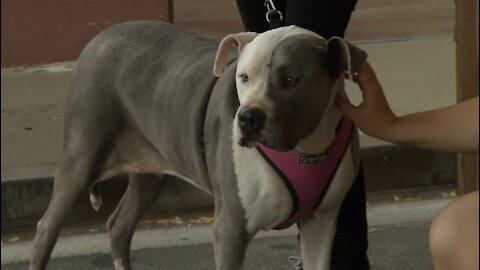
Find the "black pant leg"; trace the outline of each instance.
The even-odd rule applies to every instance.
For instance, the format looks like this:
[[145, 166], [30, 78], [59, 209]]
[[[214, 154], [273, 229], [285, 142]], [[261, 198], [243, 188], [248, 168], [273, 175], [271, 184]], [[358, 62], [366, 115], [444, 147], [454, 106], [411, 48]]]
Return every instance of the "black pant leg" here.
[[[277, 9], [284, 14], [286, 25], [296, 25], [308, 29], [317, 33], [328, 39], [333, 36], [338, 36], [343, 37], [344, 34], [357, 0], [293, 0], [289, 1], [283, 0], [273, 0]], [[270, 29], [265, 17], [266, 9], [262, 0], [236, 0], [240, 15], [242, 19], [244, 26], [247, 31], [259, 32], [263, 32]]]
[[360, 169], [357, 178], [343, 201], [337, 221], [337, 229], [334, 240], [331, 261], [331, 270], [364, 270], [369, 269], [369, 263], [367, 254], [368, 244], [368, 230], [366, 214], [366, 206], [365, 185], [363, 169]]
[[[246, 31], [250, 31], [259, 33], [264, 32], [270, 29], [269, 23], [267, 21], [265, 16], [267, 11], [263, 0], [236, 0], [240, 15]], [[275, 7], [285, 15], [286, 0], [274, 0]]]
[[292, 1], [287, 1], [286, 12], [286, 25], [295, 25], [315, 32], [327, 39], [333, 36], [343, 37], [352, 13], [355, 7], [357, 0], [296, 0]]

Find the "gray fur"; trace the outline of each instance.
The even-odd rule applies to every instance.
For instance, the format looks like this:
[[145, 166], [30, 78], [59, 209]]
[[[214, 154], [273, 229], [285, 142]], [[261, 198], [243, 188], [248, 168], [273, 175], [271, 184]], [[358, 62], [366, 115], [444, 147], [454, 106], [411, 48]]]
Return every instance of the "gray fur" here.
[[[239, 105], [235, 82], [236, 62], [227, 67], [219, 79], [212, 74], [218, 43], [165, 23], [149, 21], [123, 23], [112, 26], [93, 39], [81, 53], [72, 85], [68, 96], [63, 151], [55, 174], [54, 191], [46, 213], [38, 223], [32, 250], [29, 270], [37, 270], [45, 268], [63, 222], [81, 191], [90, 190], [93, 207], [100, 208], [101, 195], [98, 183], [119, 174], [129, 173], [129, 187], [107, 223], [114, 262], [117, 269], [131, 269], [129, 254], [130, 243], [138, 220], [160, 194], [166, 177], [175, 176], [182, 178], [214, 196], [215, 204], [213, 239], [217, 269], [233, 270], [241, 268], [247, 245], [253, 236], [247, 232], [245, 212], [240, 199], [233, 154], [233, 121]], [[308, 135], [320, 120], [335, 81], [328, 73], [328, 54], [325, 41], [301, 36], [285, 39], [273, 52], [267, 92], [275, 104], [273, 120], [267, 140], [275, 149], [290, 149], [301, 139]], [[298, 77], [300, 83], [294, 87], [285, 87], [277, 77], [279, 73]], [[289, 50], [299, 50], [305, 52], [294, 56]], [[299, 128], [291, 129], [290, 123], [299, 124]], [[237, 55], [230, 53], [228, 59], [233, 60]]]
[[[218, 81], [211, 72], [218, 45], [216, 41], [206, 39], [165, 23], [153, 22], [129, 22], [112, 26], [93, 39], [86, 47], [81, 54], [68, 98], [67, 105], [63, 153], [58, 166], [54, 183], [54, 193], [48, 209], [39, 223], [32, 251], [30, 269], [44, 269], [66, 213], [80, 192], [90, 187], [94, 198], [99, 197], [96, 182], [110, 178], [121, 173], [160, 173], [166, 169], [183, 173], [181, 177], [195, 180], [195, 185], [218, 198], [223, 198], [226, 202], [216, 199], [218, 222], [224, 219], [235, 223], [224, 227], [217, 238], [228, 239], [225, 235], [233, 234], [233, 228], [241, 228], [242, 215], [233, 174], [231, 152], [231, 128], [233, 116], [236, 109], [234, 105], [229, 107], [224, 103], [225, 93], [231, 98], [236, 96], [232, 77]], [[143, 213], [142, 205], [129, 210], [121, 205], [108, 221], [113, 240], [118, 242], [114, 221], [118, 211]], [[233, 205], [236, 210], [228, 214], [220, 209], [224, 203]], [[124, 248], [129, 248], [129, 239], [122, 239]], [[208, 108], [209, 119], [217, 120], [204, 123]], [[144, 182], [138, 181], [136, 190], [141, 190]], [[206, 141], [204, 154], [203, 149], [202, 141]], [[243, 243], [248, 238], [242, 235]], [[141, 177], [134, 174], [131, 179]], [[229, 193], [224, 196], [220, 191]], [[69, 190], [62, 190], [67, 185]], [[122, 250], [119, 254], [127, 253]]]
[[[267, 122], [266, 130], [267, 137], [263, 143], [267, 146], [275, 149], [285, 151], [294, 148], [300, 140], [310, 135], [318, 125], [323, 113], [322, 108], [325, 108], [330, 98], [332, 88], [336, 80], [330, 77], [327, 72], [326, 53], [326, 41], [306, 35], [296, 35], [284, 39], [273, 52], [267, 88], [267, 94], [275, 104], [273, 110], [273, 119]], [[296, 82], [293, 86], [285, 85], [284, 79], [293, 78]]]

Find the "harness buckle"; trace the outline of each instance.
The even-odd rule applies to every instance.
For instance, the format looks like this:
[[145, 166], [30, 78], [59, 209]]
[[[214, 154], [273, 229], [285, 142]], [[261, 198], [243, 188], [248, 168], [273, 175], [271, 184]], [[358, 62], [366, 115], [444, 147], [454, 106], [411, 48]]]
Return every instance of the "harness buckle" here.
[[271, 29], [277, 28], [283, 25], [283, 16], [282, 12], [277, 9], [276, 8], [273, 2], [273, 0], [265, 0], [264, 4], [267, 9], [267, 11], [265, 15], [266, 19], [266, 20], [269, 24]]

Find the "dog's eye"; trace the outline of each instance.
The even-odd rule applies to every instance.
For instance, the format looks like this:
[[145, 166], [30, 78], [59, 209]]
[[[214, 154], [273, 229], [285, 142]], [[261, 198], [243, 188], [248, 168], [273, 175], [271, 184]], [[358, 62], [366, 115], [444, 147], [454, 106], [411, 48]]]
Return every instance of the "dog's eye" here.
[[248, 82], [249, 78], [247, 74], [243, 73], [238, 76], [240, 77], [242, 82]]
[[294, 86], [296, 84], [297, 80], [295, 78], [291, 77], [287, 77], [283, 79], [283, 84], [286, 86]]

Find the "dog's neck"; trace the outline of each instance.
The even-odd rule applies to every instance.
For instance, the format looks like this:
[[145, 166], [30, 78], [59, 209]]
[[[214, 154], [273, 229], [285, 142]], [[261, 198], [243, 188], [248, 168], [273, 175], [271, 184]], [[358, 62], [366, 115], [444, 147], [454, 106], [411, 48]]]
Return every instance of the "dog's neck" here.
[[318, 126], [317, 127], [312, 134], [307, 137], [299, 142], [295, 150], [302, 153], [317, 154], [325, 152], [328, 147], [331, 143], [335, 137], [336, 133], [335, 132], [337, 126], [343, 115], [336, 106], [335, 102], [335, 98], [339, 91], [343, 91], [344, 87], [344, 82], [343, 78], [338, 80], [337, 80], [333, 87], [331, 95]]

